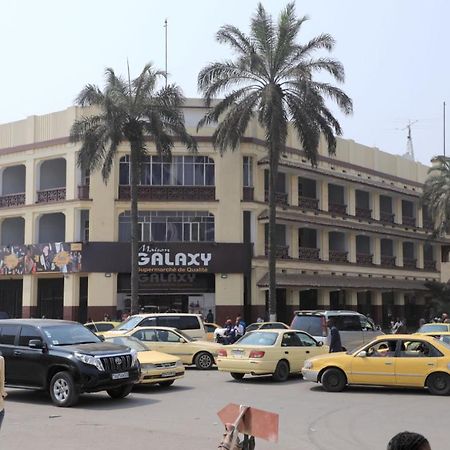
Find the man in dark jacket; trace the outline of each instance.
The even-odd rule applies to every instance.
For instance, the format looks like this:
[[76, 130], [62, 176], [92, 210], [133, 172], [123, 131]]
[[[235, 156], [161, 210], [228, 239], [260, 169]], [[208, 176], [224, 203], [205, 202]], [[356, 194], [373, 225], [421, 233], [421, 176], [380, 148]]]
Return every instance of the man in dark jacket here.
[[339, 331], [335, 325], [333, 319], [329, 319], [327, 322], [327, 325], [330, 329], [330, 335], [329, 352], [331, 353], [336, 352], [340, 352], [342, 351], [342, 347], [340, 335]]

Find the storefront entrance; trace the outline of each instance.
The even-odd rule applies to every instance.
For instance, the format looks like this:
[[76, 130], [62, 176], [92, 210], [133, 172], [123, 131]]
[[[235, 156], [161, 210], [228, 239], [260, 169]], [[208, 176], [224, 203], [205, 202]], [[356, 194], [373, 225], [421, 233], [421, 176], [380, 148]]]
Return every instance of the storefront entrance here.
[[50, 278], [48, 279], [38, 279], [37, 318], [44, 317], [50, 319], [63, 319], [63, 308], [64, 286], [64, 278]]
[[0, 312], [6, 312], [10, 318], [18, 318], [22, 317], [22, 298], [23, 280], [0, 280]]
[[189, 295], [170, 295], [154, 294], [152, 295], [139, 295], [139, 302], [141, 311], [148, 313], [157, 312], [189, 312]]

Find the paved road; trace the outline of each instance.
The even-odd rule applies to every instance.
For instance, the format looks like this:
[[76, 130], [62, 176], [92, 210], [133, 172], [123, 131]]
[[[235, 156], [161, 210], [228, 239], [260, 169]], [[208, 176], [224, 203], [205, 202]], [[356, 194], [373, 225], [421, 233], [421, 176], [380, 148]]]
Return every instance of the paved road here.
[[424, 391], [365, 388], [352, 388], [339, 394], [325, 393], [320, 387], [297, 378], [282, 384], [273, 383], [270, 378], [249, 378], [240, 383], [232, 380], [228, 374], [215, 371], [202, 372], [194, 369], [187, 371], [186, 377], [167, 390], [155, 387], [139, 388], [127, 399], [115, 402], [103, 393], [83, 395], [78, 406], [66, 409], [53, 407], [44, 393], [8, 389], [7, 416], [0, 434], [0, 450], [46, 450], [50, 448], [110, 450], [130, 448], [134, 450], [163, 449], [203, 450], [216, 449], [222, 434], [222, 427], [215, 413], [229, 402], [242, 403], [280, 413], [280, 441], [278, 445], [257, 441], [257, 449], [336, 450], [368, 450], [385, 449], [389, 438], [399, 431], [407, 429], [421, 432], [428, 436], [433, 450], [448, 449], [449, 435], [448, 398], [433, 397]]

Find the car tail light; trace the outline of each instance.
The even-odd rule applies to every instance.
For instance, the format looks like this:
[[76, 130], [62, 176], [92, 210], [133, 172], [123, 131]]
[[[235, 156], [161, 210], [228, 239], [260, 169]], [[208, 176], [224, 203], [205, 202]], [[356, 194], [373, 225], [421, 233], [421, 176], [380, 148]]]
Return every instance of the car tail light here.
[[227, 351], [223, 349], [222, 349], [218, 351], [218, 356], [225, 357], [227, 356]]
[[264, 351], [257, 351], [255, 350], [250, 352], [249, 358], [260, 358], [264, 357], [265, 353]]
[[325, 317], [323, 316], [321, 317], [322, 325], [322, 335], [323, 337], [327, 337], [328, 333], [327, 326], [327, 322]]

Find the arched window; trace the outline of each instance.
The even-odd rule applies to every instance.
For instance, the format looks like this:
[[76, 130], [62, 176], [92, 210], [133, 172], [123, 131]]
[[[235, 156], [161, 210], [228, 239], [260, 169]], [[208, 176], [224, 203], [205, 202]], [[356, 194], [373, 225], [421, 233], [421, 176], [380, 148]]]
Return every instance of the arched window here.
[[[167, 186], [214, 186], [215, 182], [214, 165], [214, 160], [205, 156], [174, 156], [171, 161], [167, 161], [157, 156], [147, 156], [141, 164], [141, 170], [140, 185]], [[119, 178], [120, 185], [130, 185], [129, 155], [125, 155], [120, 159]]]
[[[140, 211], [138, 219], [140, 228], [140, 240], [143, 242], [153, 241], [162, 242], [213, 242], [215, 238], [214, 221], [214, 215], [206, 211]], [[126, 211], [119, 215], [119, 241], [129, 241], [131, 234], [131, 216], [130, 211]]]

